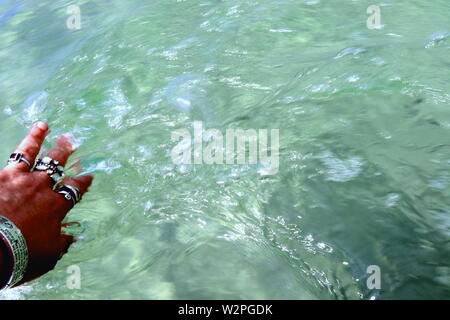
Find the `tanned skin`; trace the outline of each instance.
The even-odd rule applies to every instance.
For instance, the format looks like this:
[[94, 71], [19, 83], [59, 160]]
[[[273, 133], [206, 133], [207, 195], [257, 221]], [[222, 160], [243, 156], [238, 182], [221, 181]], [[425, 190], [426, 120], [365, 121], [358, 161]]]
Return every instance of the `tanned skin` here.
[[[0, 215], [5, 217], [14, 223], [21, 231], [26, 241], [29, 254], [29, 262], [24, 278], [20, 284], [34, 279], [53, 269], [57, 262], [68, 249], [74, 240], [72, 236], [62, 233], [62, 220], [72, 208], [72, 203], [56, 192], [52, 190], [50, 178], [47, 173], [40, 171], [29, 172], [30, 168], [26, 163], [22, 162], [18, 164], [10, 164], [0, 171]], [[14, 152], [23, 154], [30, 163], [34, 162], [40, 151], [41, 146], [48, 132], [48, 125], [42, 122], [38, 122], [32, 127], [27, 135]], [[68, 136], [64, 135], [57, 139], [55, 147], [48, 152], [47, 156], [58, 161], [63, 167], [74, 150]], [[9, 276], [12, 263], [11, 256], [2, 240], [0, 238], [0, 287], [4, 285]], [[65, 178], [63, 183], [79, 188], [81, 194], [86, 193], [93, 180], [91, 175], [72, 178]]]

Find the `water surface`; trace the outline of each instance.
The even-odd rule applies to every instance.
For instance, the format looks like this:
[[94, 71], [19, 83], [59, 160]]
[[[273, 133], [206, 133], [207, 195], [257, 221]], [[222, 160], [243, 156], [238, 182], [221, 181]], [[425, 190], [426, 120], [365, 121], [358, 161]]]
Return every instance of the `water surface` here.
[[[83, 172], [95, 174], [96, 180], [82, 203], [68, 215], [68, 221], [79, 221], [78, 241], [49, 274], [23, 287], [1, 293], [0, 298], [35, 299], [333, 299], [450, 298], [450, 21], [448, 0], [397, 0], [380, 3], [344, 0], [244, 0], [63, 1], [1, 0], [0, 5], [0, 110], [1, 158], [5, 159], [33, 121], [46, 120], [52, 129], [49, 141], [67, 131], [79, 137], [79, 147], [74, 158], [82, 158]], [[261, 176], [258, 165], [174, 165], [170, 156], [172, 130], [191, 127], [194, 120], [223, 131], [229, 128], [280, 129], [280, 169], [277, 175]], [[381, 29], [369, 30], [366, 25], [368, 6], [375, 3], [381, 7]], [[68, 6], [75, 4], [81, 8], [81, 30], [69, 30], [66, 25]], [[81, 268], [81, 290], [67, 289], [67, 268], [74, 264]], [[380, 266], [382, 283], [380, 290], [367, 288], [367, 266]]]

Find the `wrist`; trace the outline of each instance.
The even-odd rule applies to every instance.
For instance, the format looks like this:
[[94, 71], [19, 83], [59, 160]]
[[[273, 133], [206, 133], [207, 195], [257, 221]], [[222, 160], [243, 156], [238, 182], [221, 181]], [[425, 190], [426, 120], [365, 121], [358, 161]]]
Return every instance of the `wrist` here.
[[13, 262], [11, 258], [5, 243], [4, 242], [0, 237], [0, 291], [6, 285], [8, 281], [13, 270]]
[[[6, 270], [6, 275], [7, 277], [6, 284], [2, 284], [1, 289], [14, 286], [21, 281], [26, 271], [28, 263], [28, 251], [26, 242], [21, 232], [13, 222], [2, 216], [0, 216], [0, 239], [7, 250], [3, 250], [2, 260]], [[9, 267], [8, 264], [8, 256], [9, 258]]]

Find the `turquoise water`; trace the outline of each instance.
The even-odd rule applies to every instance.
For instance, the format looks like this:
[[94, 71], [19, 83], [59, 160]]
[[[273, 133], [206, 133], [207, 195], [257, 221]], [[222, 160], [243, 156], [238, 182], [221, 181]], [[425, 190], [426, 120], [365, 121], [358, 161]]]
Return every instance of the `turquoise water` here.
[[[382, 2], [339, 0], [242, 0], [16, 1], [0, 0], [0, 111], [1, 157], [5, 160], [32, 122], [45, 119], [53, 129], [45, 148], [59, 133], [70, 132], [79, 138], [79, 148], [73, 159], [82, 158], [83, 171], [95, 174], [96, 180], [82, 203], [68, 215], [68, 221], [80, 221], [81, 227], [70, 230], [79, 238], [51, 273], [25, 286], [2, 293], [0, 298], [21, 299], [360, 299], [450, 298], [450, 3], [446, 0], [401, 0]], [[280, 171], [274, 175], [261, 175], [260, 165], [175, 165], [171, 158], [171, 133], [178, 128], [192, 130], [193, 120], [201, 120], [206, 128], [280, 129]], [[68, 5], [80, 6], [81, 30], [67, 29]], [[68, 266], [77, 265], [81, 271], [80, 290], [67, 288]], [[367, 288], [368, 266], [377, 265], [381, 272], [381, 289]], [[379, 5], [382, 24], [376, 29], [367, 28], [368, 6]]]

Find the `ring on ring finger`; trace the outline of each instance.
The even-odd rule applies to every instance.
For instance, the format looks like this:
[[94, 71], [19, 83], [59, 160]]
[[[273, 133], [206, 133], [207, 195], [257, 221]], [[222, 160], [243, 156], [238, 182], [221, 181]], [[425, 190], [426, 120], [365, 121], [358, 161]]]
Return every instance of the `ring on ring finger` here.
[[58, 188], [57, 192], [65, 197], [66, 200], [71, 201], [74, 207], [81, 199], [81, 194], [78, 188], [69, 185], [63, 184]]

